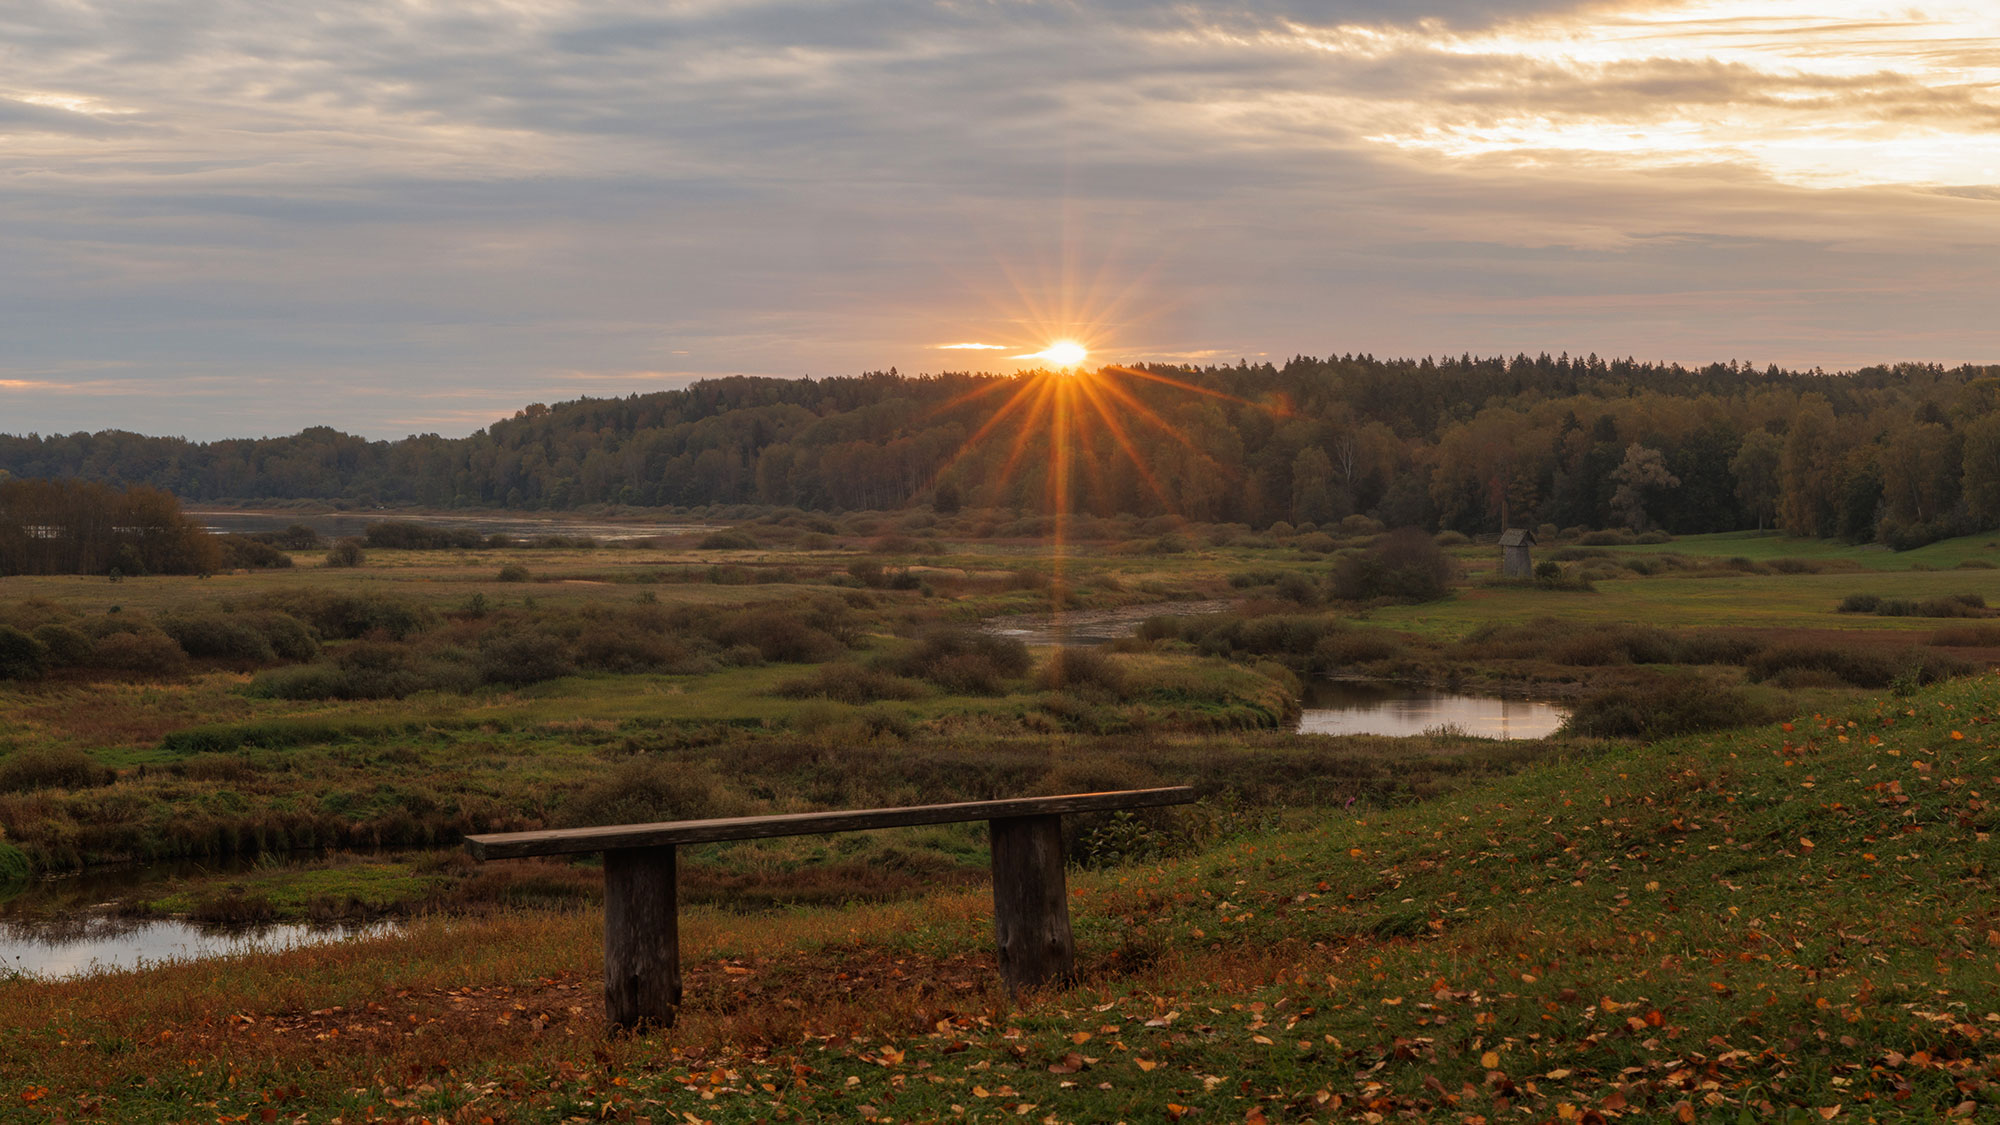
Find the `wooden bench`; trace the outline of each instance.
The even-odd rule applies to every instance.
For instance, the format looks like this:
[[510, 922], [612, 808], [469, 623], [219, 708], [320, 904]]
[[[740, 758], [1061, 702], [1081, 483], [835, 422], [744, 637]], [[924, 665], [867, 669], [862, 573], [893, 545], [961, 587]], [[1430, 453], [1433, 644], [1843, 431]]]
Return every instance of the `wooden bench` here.
[[479, 860], [604, 852], [605, 879], [605, 994], [608, 1019], [616, 1028], [671, 1027], [682, 998], [677, 918], [676, 847], [686, 844], [983, 820], [989, 821], [996, 937], [1001, 975], [1010, 992], [1069, 979], [1073, 971], [1074, 954], [1062, 850], [1061, 819], [1064, 814], [1183, 804], [1196, 799], [1192, 787], [1162, 788], [895, 808], [668, 822], [467, 836], [466, 847]]

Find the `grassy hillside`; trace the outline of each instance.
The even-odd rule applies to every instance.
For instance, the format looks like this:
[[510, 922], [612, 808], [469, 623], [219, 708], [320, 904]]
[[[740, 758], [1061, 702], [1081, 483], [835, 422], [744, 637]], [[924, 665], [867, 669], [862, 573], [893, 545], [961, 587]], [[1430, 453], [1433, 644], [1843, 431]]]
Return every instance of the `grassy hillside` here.
[[141, 991], [122, 974], [58, 983], [0, 982], [0, 1116], [17, 1120], [775, 1120], [1291, 1121], [1296, 1120], [1927, 1120], [2000, 1115], [2000, 896], [1995, 895], [1998, 678], [1987, 676], [1777, 725], [1557, 761], [1387, 813], [1330, 818], [1309, 830], [1240, 835], [1192, 859], [1076, 875], [1072, 891], [1085, 978], [1077, 988], [1011, 1005], [995, 990], [982, 889], [891, 905], [743, 918], [696, 910], [684, 928], [690, 1002], [679, 1029], [647, 1038], [606, 1041], [600, 1019], [594, 915], [549, 913], [414, 924], [401, 935], [251, 959], [155, 969]]

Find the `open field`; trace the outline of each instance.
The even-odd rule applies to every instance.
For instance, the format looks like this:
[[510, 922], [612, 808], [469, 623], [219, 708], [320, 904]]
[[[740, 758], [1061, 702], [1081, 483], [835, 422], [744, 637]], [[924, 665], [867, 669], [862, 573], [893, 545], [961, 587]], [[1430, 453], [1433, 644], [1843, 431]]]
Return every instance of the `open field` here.
[[[1276, 748], [1224, 732], [1283, 729], [1301, 675], [1360, 673], [1562, 695], [1661, 681], [1661, 660], [1687, 662], [1682, 680], [1740, 693], [1744, 719], [1837, 702], [1852, 686], [1819, 673], [1746, 684], [1738, 668], [1757, 645], [1781, 642], [1875, 653], [1886, 669], [1931, 651], [1968, 669], [2000, 659], [2000, 635], [1916, 648], [1967, 622], [1835, 612], [1843, 597], [1860, 592], [1913, 601], [2000, 591], [2000, 571], [1909, 569], [1927, 557], [1978, 557], [1982, 543], [1957, 540], [1901, 555], [1760, 536], [1704, 536], [1644, 547], [1589, 548], [1565, 568], [1610, 568], [1589, 592], [1487, 584], [1492, 547], [1454, 547], [1468, 579], [1448, 599], [1411, 605], [1324, 603], [1329, 554], [1265, 536], [1195, 532], [1166, 547], [1153, 540], [1050, 544], [939, 535], [838, 538], [785, 526], [750, 525], [751, 546], [703, 547], [701, 533], [609, 546], [370, 551], [363, 567], [321, 567], [318, 552], [294, 552], [294, 568], [116, 582], [80, 577], [10, 578], [0, 616], [108, 629], [284, 611], [312, 622], [321, 656], [292, 670], [254, 659], [200, 658], [166, 676], [74, 669], [0, 685], [0, 742], [22, 752], [70, 754], [117, 772], [115, 786], [61, 789], [27, 781], [0, 795], [0, 824], [34, 868], [329, 847], [449, 845], [462, 832], [575, 822], [605, 777], [654, 763], [700, 783], [652, 787], [626, 815], [692, 815], [997, 795], [999, 786], [1040, 790], [1188, 779], [1271, 806], [1307, 804], [1252, 781]], [[1106, 683], [1048, 685], [1048, 657], [973, 689], [886, 673], [924, 630], [1012, 612], [1214, 598], [1236, 598], [1249, 621], [1294, 622], [1280, 629], [1119, 643]], [[385, 875], [345, 863], [357, 886], [311, 896], [270, 888], [281, 916], [345, 900], [354, 910], [405, 909], [462, 872]], [[889, 786], [846, 766], [833, 789], [795, 763], [846, 754], [881, 762], [1009, 761], [1005, 767], [932, 771], [930, 782]], [[1565, 656], [1550, 638], [1635, 622], [1719, 639], [1724, 655], [1662, 656], [1578, 634]], [[487, 643], [521, 635], [608, 655], [565, 657], [525, 682], [493, 682]], [[811, 618], [833, 633], [772, 639], [773, 615]], [[632, 636], [702, 635], [670, 651], [632, 648]], [[151, 901], [177, 909], [204, 892], [182, 888]], [[1362, 761], [1385, 751], [1350, 742], [1333, 754]], [[1379, 802], [1395, 791], [1371, 781], [1350, 795]], [[387, 640], [366, 614], [382, 614], [407, 641]], [[1514, 761], [1472, 740], [1463, 754]], [[332, 686], [285, 677], [323, 668]], [[1754, 555], [1754, 571], [1710, 566]], [[1180, 758], [1173, 744], [1208, 747]]]
[[[211, 1117], [721, 1120], [785, 1117], [1266, 1120], [1677, 1115], [1766, 1118], [1988, 1112], [1995, 917], [1990, 883], [1995, 679], [1964, 677], [2000, 663], [2000, 632], [1979, 603], [2000, 593], [1979, 539], [1899, 555], [1752, 536], [1538, 550], [1579, 580], [1566, 588], [1492, 583], [1493, 547], [1451, 546], [1462, 575], [1442, 601], [1335, 600], [1328, 575], [1368, 542], [1310, 546], [1235, 533], [1066, 545], [966, 537], [788, 540], [750, 549], [658, 541], [620, 546], [368, 552], [365, 563], [184, 578], [9, 578], [0, 620], [100, 637], [168, 631], [214, 649], [159, 672], [76, 664], [0, 684], [0, 848], [37, 871], [172, 857], [213, 858], [117, 891], [118, 910], [215, 922], [399, 916], [402, 934], [280, 954], [54, 983], [9, 981], [0, 1071], [31, 1076], [0, 1094], [0, 1117], [183, 1121], [189, 1103]], [[683, 871], [693, 1008], [671, 1036], [604, 1042], [595, 988], [599, 872], [591, 862], [475, 865], [450, 849], [468, 831], [924, 802], [1178, 783], [1197, 785], [1202, 804], [1130, 818], [1076, 818], [1068, 841], [1087, 976], [1081, 989], [1015, 1006], [994, 991], [986, 928], [983, 831], [957, 826], [696, 848]], [[1363, 675], [1569, 699], [1579, 729], [1544, 742], [1287, 734], [1302, 677]], [[977, 634], [983, 617], [1227, 599], [1228, 613], [1148, 619], [1133, 637], [1071, 660]], [[45, 915], [94, 905], [52, 889], [16, 900]], [[254, 657], [247, 621], [296, 655]], [[1898, 615], [1838, 610], [1854, 594], [1898, 604]]]
[[1984, 1117], [2000, 1106], [1993, 829], [1999, 682], [1990, 676], [1790, 723], [1626, 748], [1544, 765], [1407, 808], [1326, 818], [1305, 831], [1254, 832], [1190, 857], [1079, 874], [1072, 885], [1086, 975], [1080, 987], [1012, 1006], [994, 991], [980, 892], [947, 892], [896, 905], [737, 918], [695, 910], [684, 924], [691, 1001], [680, 1028], [646, 1038], [604, 1040], [595, 988], [592, 914], [549, 912], [417, 923], [406, 934], [266, 957], [153, 970], [140, 990], [122, 973], [56, 984], [0, 983], [9, 1117], [175, 1121], [202, 1115], [296, 1120], [999, 1120], [1345, 1120], [1349, 1119], [1920, 1120]]

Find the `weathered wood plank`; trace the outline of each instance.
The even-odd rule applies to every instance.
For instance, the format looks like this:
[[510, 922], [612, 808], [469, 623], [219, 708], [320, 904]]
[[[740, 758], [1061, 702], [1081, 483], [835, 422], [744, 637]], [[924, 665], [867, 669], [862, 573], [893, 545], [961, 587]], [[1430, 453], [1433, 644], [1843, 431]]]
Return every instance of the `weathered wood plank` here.
[[614, 1027], [627, 1029], [664, 1028], [673, 1026], [682, 997], [678, 938], [676, 849], [672, 846], [610, 849], [605, 853], [605, 954], [604, 985], [607, 1019]]
[[1074, 976], [1074, 944], [1067, 899], [1060, 814], [997, 818], [990, 822], [991, 857], [999, 970], [1011, 995], [1026, 989], [1068, 983]]
[[893, 808], [653, 823], [468, 836], [465, 845], [480, 860], [594, 852], [614, 849], [659, 847], [730, 840], [833, 832], [1171, 805], [1193, 802], [1197, 794], [1190, 786]]

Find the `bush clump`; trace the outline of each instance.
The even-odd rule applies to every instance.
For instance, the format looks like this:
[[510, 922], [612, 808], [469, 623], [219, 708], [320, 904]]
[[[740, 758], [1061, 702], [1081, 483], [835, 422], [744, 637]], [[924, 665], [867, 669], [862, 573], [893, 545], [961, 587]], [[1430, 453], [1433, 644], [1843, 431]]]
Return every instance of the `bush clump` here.
[[1122, 697], [1126, 686], [1125, 672], [1113, 658], [1095, 647], [1063, 647], [1054, 651], [1037, 676], [1037, 685], [1046, 690], [1105, 695], [1115, 699]]
[[1983, 596], [1977, 593], [1961, 593], [1926, 599], [1920, 601], [1906, 598], [1887, 598], [1872, 594], [1857, 593], [1845, 596], [1836, 610], [1843, 613], [1871, 613], [1879, 616], [1957, 618], [1991, 616], [1990, 611]]
[[496, 576], [496, 580], [505, 583], [524, 583], [530, 581], [532, 576], [528, 567], [518, 563], [510, 563], [501, 567]]
[[658, 757], [634, 757], [616, 766], [608, 775], [576, 792], [562, 803], [554, 818], [560, 826], [573, 827], [611, 824], [636, 824], [737, 815], [746, 811], [711, 767], [704, 763], [690, 763]]
[[284, 614], [307, 624], [323, 640], [356, 639], [378, 632], [394, 639], [401, 640], [430, 628], [437, 622], [437, 615], [426, 607], [394, 597], [375, 594], [356, 594], [300, 589], [265, 596], [256, 604], [261, 608]]
[[215, 537], [221, 552], [222, 566], [231, 569], [284, 569], [295, 565], [291, 555], [267, 542], [244, 535], [229, 534]]
[[882, 701], [917, 699], [929, 693], [921, 682], [882, 670], [846, 662], [824, 664], [811, 674], [781, 683], [774, 689], [777, 695], [794, 699], [820, 698], [856, 705]]
[[177, 674], [185, 669], [188, 657], [171, 636], [149, 625], [139, 630], [110, 632], [98, 638], [94, 645], [90, 661], [90, 666], [106, 670], [156, 675]]
[[1937, 630], [1930, 638], [1930, 644], [1945, 647], [2000, 647], [2000, 624], [1987, 624], [1950, 627]]
[[160, 620], [160, 626], [190, 657], [264, 663], [276, 660], [276, 651], [260, 630], [230, 614], [210, 613], [166, 616]]
[[748, 550], [760, 548], [760, 542], [745, 531], [732, 528], [713, 532], [703, 537], [698, 544], [698, 549], [709, 550]]
[[1692, 732], [1742, 726], [1770, 720], [1773, 716], [1742, 690], [1714, 684], [1692, 675], [1654, 683], [1623, 685], [1600, 691], [1576, 704], [1561, 729], [1565, 735], [1654, 739]]
[[487, 632], [479, 641], [478, 669], [482, 678], [489, 683], [518, 686], [550, 680], [573, 674], [577, 671], [573, 656], [563, 639], [551, 632], [531, 627], [500, 627]]
[[1402, 528], [1389, 533], [1370, 549], [1343, 557], [1336, 562], [1333, 573], [1333, 595], [1346, 600], [1389, 599], [1412, 602], [1431, 601], [1446, 597], [1457, 567], [1430, 535], [1413, 528]]
[[483, 545], [485, 539], [478, 531], [467, 528], [443, 528], [412, 521], [383, 521], [369, 524], [364, 530], [362, 544], [371, 549], [432, 550], [439, 549], [474, 549]]
[[40, 677], [48, 665], [48, 647], [31, 634], [12, 625], [0, 625], [0, 680], [26, 680]]
[[116, 772], [101, 764], [84, 751], [72, 747], [17, 749], [0, 759], [0, 792], [25, 792], [43, 789], [76, 789], [95, 788], [111, 784], [116, 779]]
[[91, 637], [68, 625], [52, 622], [35, 627], [32, 636], [44, 646], [49, 665], [53, 667], [73, 667], [88, 664], [94, 647]]
[[1032, 660], [1025, 644], [1016, 638], [1000, 637], [961, 627], [941, 627], [925, 633], [918, 641], [883, 663], [886, 670], [905, 676], [923, 679], [959, 694], [999, 694], [1005, 680], [1023, 677], [1029, 669]]
[[1927, 684], [1975, 672], [1975, 665], [1956, 656], [1916, 648], [1895, 654], [1848, 648], [1796, 644], [1775, 646], [1753, 655], [1745, 664], [1752, 681], [1771, 681], [1782, 686], [1800, 686], [1834, 680], [1859, 688], [1888, 688], [1901, 677], [1911, 678], [1916, 684]]

